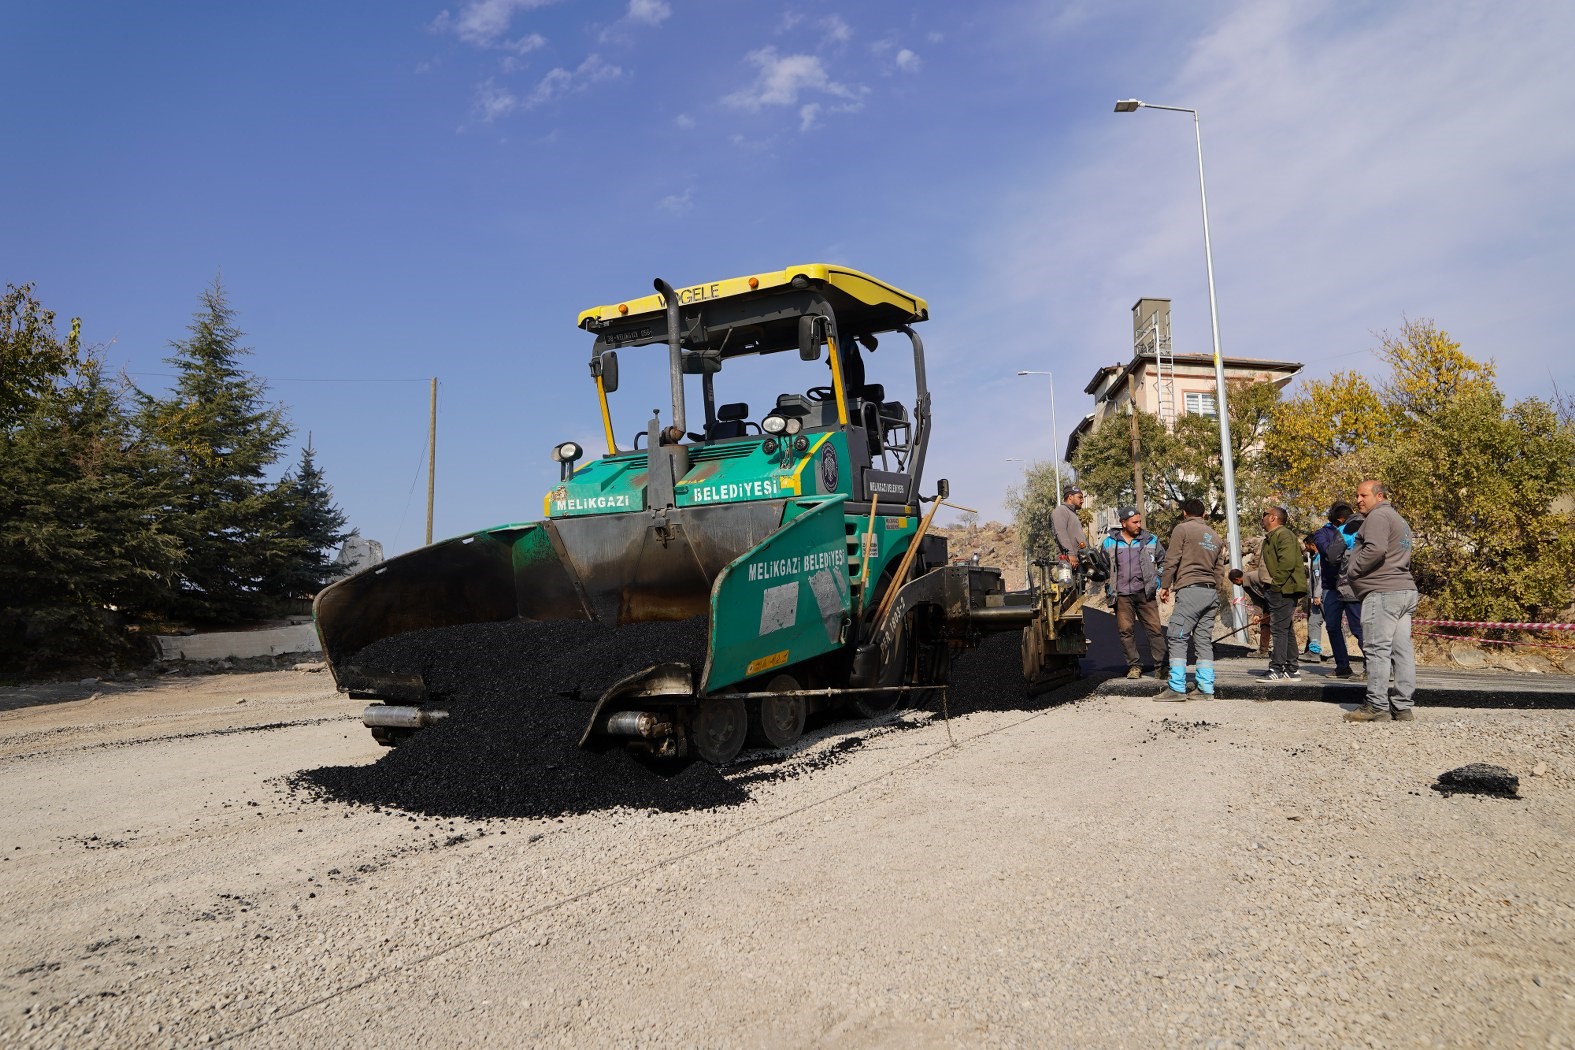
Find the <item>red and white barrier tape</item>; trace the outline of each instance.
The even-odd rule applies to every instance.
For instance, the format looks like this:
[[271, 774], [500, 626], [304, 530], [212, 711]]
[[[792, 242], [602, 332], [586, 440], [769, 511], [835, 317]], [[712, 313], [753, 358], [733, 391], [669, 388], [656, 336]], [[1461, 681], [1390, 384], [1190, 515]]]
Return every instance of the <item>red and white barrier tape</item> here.
[[1575, 631], [1575, 624], [1555, 623], [1518, 623], [1459, 621], [1422, 619], [1413, 619], [1414, 624], [1449, 627], [1531, 631], [1536, 630], [1559, 631]]
[[1575, 645], [1566, 645], [1554, 643], [1528, 642], [1483, 639], [1457, 635], [1450, 635], [1417, 631], [1416, 636], [1463, 642], [1480, 645], [1492, 645], [1522, 647], [1530, 647], [1575, 650]]

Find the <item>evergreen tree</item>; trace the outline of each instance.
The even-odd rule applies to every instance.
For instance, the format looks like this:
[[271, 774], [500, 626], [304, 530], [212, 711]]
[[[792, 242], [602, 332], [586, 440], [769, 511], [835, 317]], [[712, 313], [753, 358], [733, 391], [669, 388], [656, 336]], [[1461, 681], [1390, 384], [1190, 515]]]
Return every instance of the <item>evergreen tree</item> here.
[[279, 528], [278, 547], [282, 555], [260, 584], [262, 592], [277, 599], [309, 598], [344, 572], [329, 556], [351, 535], [345, 528], [347, 518], [332, 501], [332, 492], [315, 460], [314, 448], [308, 442], [295, 472], [286, 475], [279, 485], [283, 516], [276, 524]]
[[67, 382], [39, 391], [26, 412], [4, 434], [0, 458], [0, 669], [13, 672], [106, 667], [127, 656], [123, 621], [160, 602], [182, 552], [180, 540], [169, 532], [159, 508], [166, 500], [145, 449], [138, 445], [121, 403], [124, 388], [104, 383], [98, 358], [88, 354]]
[[203, 292], [186, 339], [172, 343], [176, 355], [165, 359], [180, 372], [175, 388], [166, 399], [144, 396], [139, 425], [163, 454], [163, 465], [175, 494], [167, 509], [183, 536], [187, 550], [167, 611], [172, 616], [199, 621], [229, 622], [265, 616], [273, 607], [261, 585], [289, 555], [281, 521], [288, 519], [282, 489], [265, 481], [265, 471], [277, 461], [290, 429], [280, 408], [264, 401], [265, 381], [237, 367], [238, 358], [252, 351], [245, 347], [219, 280]]
[[33, 293], [33, 285], [29, 283], [19, 287], [8, 284], [5, 295], [0, 298], [0, 430], [8, 430], [18, 423], [38, 398], [52, 392], [57, 384], [65, 379], [80, 360], [79, 319], [72, 319], [69, 336], [62, 340], [55, 328], [55, 312], [44, 309]]

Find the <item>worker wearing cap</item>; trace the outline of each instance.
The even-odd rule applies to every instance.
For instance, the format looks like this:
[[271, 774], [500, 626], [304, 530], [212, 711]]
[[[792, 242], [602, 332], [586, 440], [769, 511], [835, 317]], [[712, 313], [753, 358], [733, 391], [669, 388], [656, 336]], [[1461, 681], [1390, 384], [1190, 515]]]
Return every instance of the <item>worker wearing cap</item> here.
[[[1121, 528], [1111, 530], [1101, 543], [1101, 553], [1108, 569], [1106, 592], [1113, 605], [1118, 632], [1128, 667], [1127, 677], [1133, 680], [1151, 672], [1160, 678], [1168, 678], [1166, 641], [1162, 629], [1156, 596], [1165, 550], [1155, 535], [1143, 528], [1142, 515], [1133, 507], [1121, 507], [1118, 512]], [[1141, 621], [1148, 639], [1152, 661], [1148, 668], [1143, 667], [1135, 636], [1136, 621]]]

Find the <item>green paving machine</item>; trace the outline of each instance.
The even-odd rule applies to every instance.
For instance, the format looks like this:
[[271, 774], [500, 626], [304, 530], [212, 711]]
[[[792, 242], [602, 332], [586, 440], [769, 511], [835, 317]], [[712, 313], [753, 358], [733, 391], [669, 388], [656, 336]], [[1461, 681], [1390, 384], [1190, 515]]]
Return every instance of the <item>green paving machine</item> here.
[[[946, 686], [952, 656], [989, 632], [1021, 631], [1024, 674], [1031, 689], [1044, 690], [1075, 677], [1086, 647], [1079, 599], [1066, 565], [1043, 566], [1029, 592], [1007, 594], [998, 568], [949, 564], [945, 541], [928, 530], [949, 492], [943, 479], [927, 494], [921, 484], [932, 423], [923, 344], [912, 326], [929, 318], [926, 301], [851, 268], [813, 264], [680, 288], [656, 279], [655, 294], [583, 311], [577, 325], [594, 339], [589, 361], [607, 452], [592, 459], [572, 440], [552, 449], [561, 479], [544, 497], [541, 521], [493, 527], [406, 553], [333, 584], [318, 595], [313, 612], [325, 655], [339, 689], [372, 701], [363, 719], [380, 742], [392, 744], [447, 715], [419, 675], [378, 666], [376, 644], [411, 631], [501, 621], [596, 620], [611, 626], [705, 617], [709, 629], [705, 662], [659, 662], [616, 683], [597, 699], [581, 739], [583, 747], [625, 745], [659, 756], [729, 763], [746, 743], [782, 748], [798, 739], [810, 712], [831, 704], [874, 718]], [[615, 425], [621, 356], [625, 373], [666, 374], [669, 406], [621, 435]], [[897, 368], [911, 401], [870, 379], [865, 357], [904, 336], [911, 347], [911, 368]]]

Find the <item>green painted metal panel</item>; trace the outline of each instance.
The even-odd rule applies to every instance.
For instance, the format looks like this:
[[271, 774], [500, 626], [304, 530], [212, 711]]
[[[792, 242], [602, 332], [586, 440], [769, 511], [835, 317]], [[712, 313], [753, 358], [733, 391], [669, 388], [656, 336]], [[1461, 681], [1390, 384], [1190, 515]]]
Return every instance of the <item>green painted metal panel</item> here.
[[701, 687], [708, 693], [836, 649], [844, 643], [850, 608], [847, 539], [843, 496], [791, 501], [795, 515], [779, 530], [727, 566], [714, 583], [711, 596], [711, 645]]
[[[793, 438], [780, 439], [774, 452], [766, 453], [762, 437], [691, 446], [691, 468], [675, 487], [675, 501], [679, 508], [800, 496], [849, 493], [852, 480], [846, 433], [839, 429], [802, 434], [807, 447], [799, 450]], [[542, 510], [548, 519], [624, 513], [644, 509], [648, 464], [644, 452], [606, 457], [586, 463], [547, 493]]]
[[749, 453], [722, 458], [696, 458], [687, 476], [675, 487], [676, 502], [680, 507], [821, 494], [849, 493], [852, 474], [847, 465], [846, 436], [842, 431], [803, 433], [806, 449], [797, 450], [794, 438], [782, 439], [775, 452], [765, 453], [762, 440], [751, 438], [745, 443]]
[[644, 509], [648, 466], [646, 456], [642, 453], [636, 456], [608, 457], [584, 464], [569, 478], [561, 482], [549, 492], [544, 502], [544, 517], [557, 518], [597, 514], [627, 513]]
[[[868, 515], [847, 516], [850, 551], [850, 574], [856, 588], [862, 575], [862, 559], [868, 550], [870, 558], [868, 585], [872, 591], [888, 567], [895, 568], [917, 532], [919, 518], [914, 515], [882, 515], [878, 511], [871, 529]], [[872, 534], [873, 543], [865, 538]], [[868, 605], [868, 598], [864, 597], [864, 604]]]

